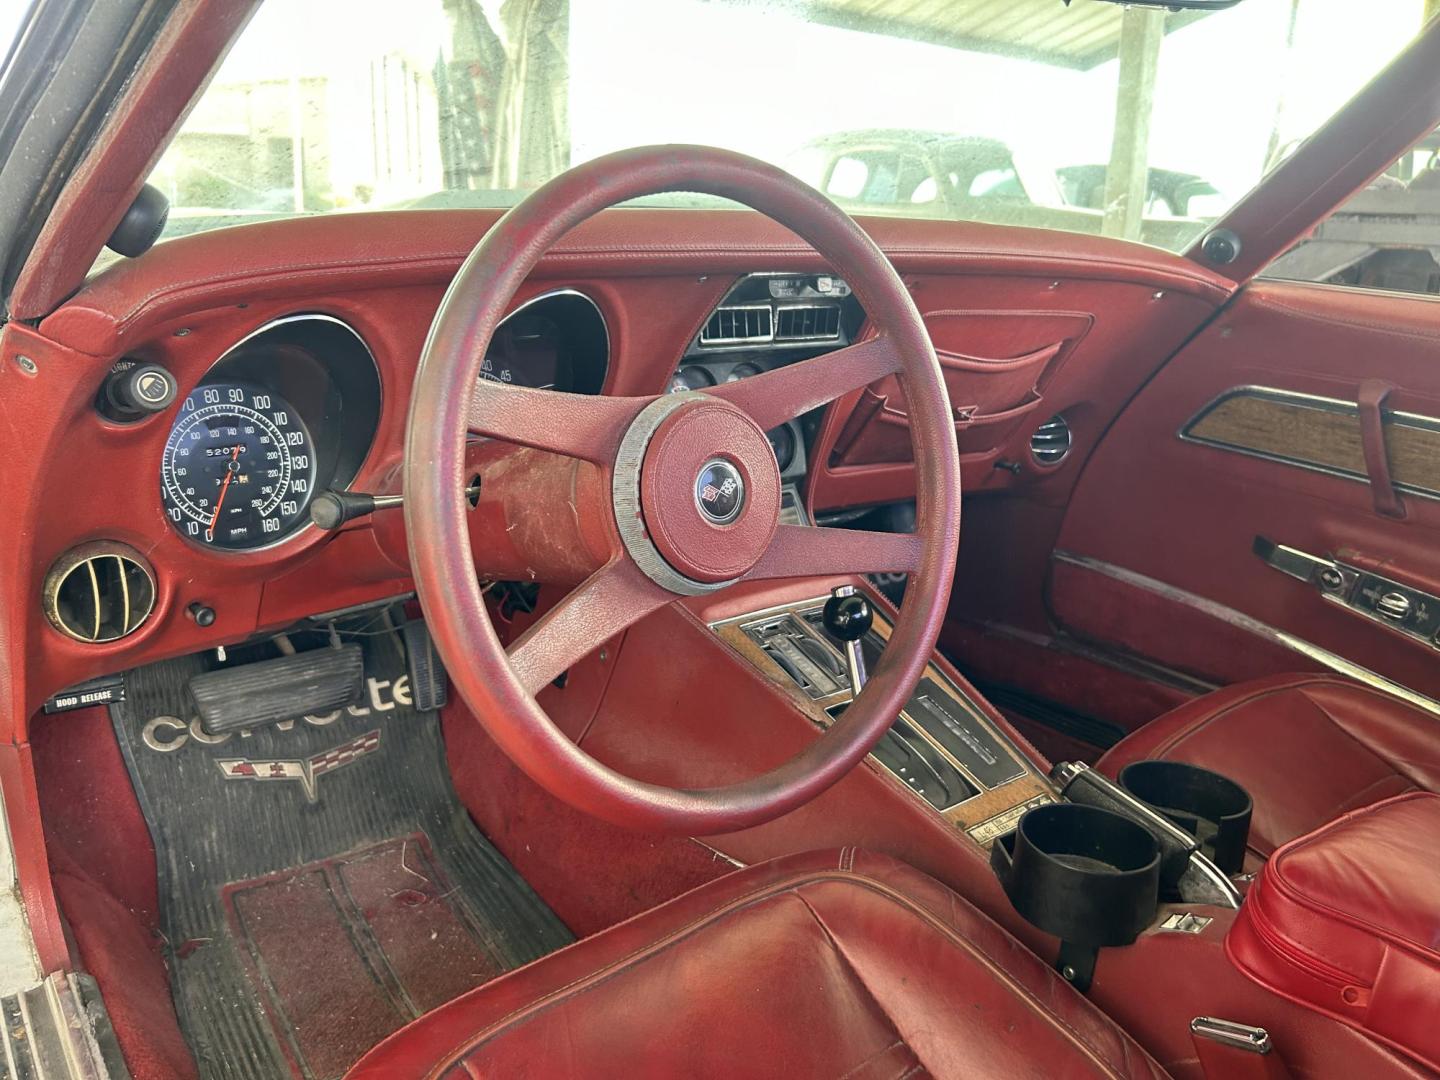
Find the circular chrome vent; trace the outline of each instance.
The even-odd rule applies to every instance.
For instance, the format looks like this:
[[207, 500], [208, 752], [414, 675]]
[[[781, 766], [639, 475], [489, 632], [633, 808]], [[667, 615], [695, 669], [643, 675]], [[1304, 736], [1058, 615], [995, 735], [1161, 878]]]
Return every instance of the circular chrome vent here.
[[1053, 465], [1059, 463], [1069, 453], [1072, 443], [1072, 432], [1067, 422], [1061, 415], [1056, 415], [1039, 426], [1031, 436], [1031, 453], [1038, 462], [1045, 465]]
[[87, 643], [103, 643], [118, 640], [139, 629], [153, 611], [156, 595], [154, 576], [149, 566], [135, 550], [116, 542], [100, 541], [73, 549], [57, 560], [45, 579], [43, 594], [45, 613], [55, 628], [70, 638]]

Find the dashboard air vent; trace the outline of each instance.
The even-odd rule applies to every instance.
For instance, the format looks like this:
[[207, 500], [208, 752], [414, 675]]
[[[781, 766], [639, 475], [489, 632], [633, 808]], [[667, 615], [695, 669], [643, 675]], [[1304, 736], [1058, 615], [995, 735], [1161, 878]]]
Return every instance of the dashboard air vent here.
[[839, 338], [841, 326], [841, 311], [839, 305], [829, 304], [783, 306], [777, 310], [774, 340], [779, 341], [832, 341]]
[[1069, 453], [1072, 443], [1072, 433], [1067, 421], [1059, 414], [1041, 424], [1031, 436], [1031, 450], [1034, 457], [1039, 463], [1047, 465], [1057, 464]]
[[719, 307], [712, 314], [700, 334], [700, 345], [705, 346], [760, 343], [773, 341], [774, 333], [772, 309], [768, 304], [736, 305]]
[[70, 638], [87, 643], [105, 643], [120, 639], [139, 629], [153, 611], [156, 597], [155, 580], [150, 568], [136, 551], [120, 543], [101, 541], [73, 549], [58, 560], [48, 573], [43, 588], [44, 611], [55, 628]]

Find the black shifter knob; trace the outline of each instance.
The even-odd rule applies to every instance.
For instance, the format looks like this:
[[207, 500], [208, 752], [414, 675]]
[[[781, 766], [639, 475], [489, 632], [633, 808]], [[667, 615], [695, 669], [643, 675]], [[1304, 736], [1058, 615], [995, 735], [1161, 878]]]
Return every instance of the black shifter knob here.
[[874, 616], [870, 603], [854, 586], [846, 585], [835, 588], [824, 606], [822, 618], [826, 630], [844, 644], [852, 700], [860, 695], [868, 678], [861, 640], [871, 628]]
[[822, 616], [825, 627], [835, 638], [847, 642], [860, 640], [870, 629], [873, 623], [874, 613], [869, 601], [852, 587], [847, 586], [839, 589], [828, 599], [824, 607]]

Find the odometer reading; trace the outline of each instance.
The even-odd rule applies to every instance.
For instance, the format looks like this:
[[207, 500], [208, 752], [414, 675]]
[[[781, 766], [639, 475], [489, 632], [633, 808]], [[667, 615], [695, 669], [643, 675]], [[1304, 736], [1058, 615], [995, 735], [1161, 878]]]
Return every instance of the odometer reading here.
[[234, 550], [267, 546], [285, 537], [305, 521], [313, 489], [315, 465], [310, 433], [289, 403], [265, 389], [243, 384], [204, 384], [184, 399], [179, 418], [167, 440], [161, 469], [162, 497], [167, 514], [178, 531], [197, 542]]

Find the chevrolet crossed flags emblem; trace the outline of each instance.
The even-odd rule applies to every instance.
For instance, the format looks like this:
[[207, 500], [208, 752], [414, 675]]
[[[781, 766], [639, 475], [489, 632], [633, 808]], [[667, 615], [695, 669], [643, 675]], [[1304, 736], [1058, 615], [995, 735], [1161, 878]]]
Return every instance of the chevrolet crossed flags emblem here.
[[262, 781], [277, 780], [298, 780], [301, 784], [307, 800], [312, 803], [317, 801], [317, 780], [319, 776], [343, 767], [376, 750], [380, 743], [380, 732], [377, 728], [351, 741], [305, 759], [290, 759], [252, 760], [243, 758], [221, 759], [216, 762], [226, 779]]

